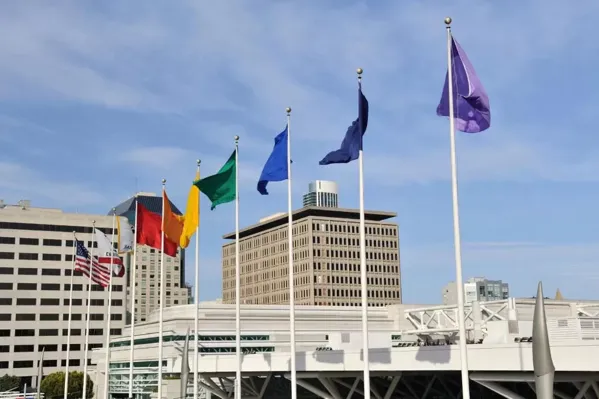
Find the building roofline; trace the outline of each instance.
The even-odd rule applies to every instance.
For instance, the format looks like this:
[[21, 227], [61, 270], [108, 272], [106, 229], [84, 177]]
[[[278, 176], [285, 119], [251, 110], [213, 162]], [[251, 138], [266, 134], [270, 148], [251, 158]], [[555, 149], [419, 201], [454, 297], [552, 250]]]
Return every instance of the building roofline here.
[[[292, 216], [294, 221], [298, 221], [312, 216], [317, 217], [335, 218], [359, 220], [359, 209], [339, 208], [332, 208], [313, 206], [309, 206], [293, 211]], [[277, 227], [287, 224], [288, 220], [288, 212], [263, 222], [252, 225], [242, 229], [239, 232], [239, 237], [243, 238]], [[398, 213], [385, 211], [371, 211], [365, 210], [365, 221], [380, 222], [396, 217]], [[228, 240], [235, 239], [235, 232], [224, 234], [223, 238]]]

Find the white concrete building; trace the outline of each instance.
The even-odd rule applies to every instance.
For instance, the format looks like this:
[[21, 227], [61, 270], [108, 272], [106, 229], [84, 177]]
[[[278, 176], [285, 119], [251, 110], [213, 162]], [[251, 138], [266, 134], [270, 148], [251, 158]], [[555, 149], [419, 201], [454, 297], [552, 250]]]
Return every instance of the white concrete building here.
[[[71, 370], [83, 371], [88, 288], [88, 279], [77, 272], [71, 277], [73, 266], [73, 233], [90, 248], [92, 244], [92, 221], [110, 237], [112, 232], [113, 217], [106, 216], [65, 213], [57, 209], [31, 208], [28, 201], [22, 201], [16, 206], [0, 205], [0, 375], [6, 374], [19, 376], [29, 386], [37, 386], [37, 366], [41, 350], [45, 349], [43, 367], [44, 375], [63, 370], [66, 363], [66, 350], [70, 284], [73, 277], [73, 296], [70, 359]], [[92, 285], [89, 350], [102, 347], [106, 341], [107, 299], [108, 293], [100, 286]], [[111, 335], [122, 336], [125, 323], [126, 282], [124, 277], [113, 280]], [[88, 357], [91, 365], [91, 350]]]
[[[371, 386], [374, 398], [460, 397], [460, 364], [455, 306], [418, 307], [403, 304], [369, 308]], [[534, 398], [534, 392], [527, 384], [533, 381], [531, 343], [534, 301], [510, 299], [499, 302], [481, 303], [475, 301], [465, 309], [472, 398]], [[298, 398], [350, 398], [350, 392], [361, 398], [363, 363], [362, 359], [361, 312], [359, 307], [303, 306], [296, 308], [296, 323]], [[289, 315], [287, 306], [271, 305], [241, 305], [243, 399], [284, 399], [289, 397]], [[573, 399], [579, 391], [590, 389], [599, 374], [599, 302], [547, 301], [546, 305], [552, 354], [556, 368], [556, 390]], [[235, 340], [235, 306], [212, 302], [200, 304], [199, 358], [202, 398], [230, 398], [236, 367]], [[164, 309], [163, 395], [169, 398], [180, 398], [180, 376], [185, 335], [189, 327], [193, 336], [194, 304]], [[157, 311], [144, 323], [137, 325], [134, 352], [134, 390], [137, 398], [150, 398], [156, 390], [158, 365], [157, 352]], [[126, 329], [123, 336], [112, 341], [110, 387], [112, 398], [128, 397], [130, 338]], [[194, 343], [191, 337], [189, 352], [190, 379], [187, 395], [192, 393]], [[103, 371], [105, 354], [94, 350], [94, 363]], [[101, 384], [100, 397], [105, 390]]]
[[[467, 280], [464, 284], [464, 297], [465, 303], [470, 303], [474, 301], [487, 301], [504, 300], [509, 298], [509, 284], [505, 283], [501, 280], [490, 280], [484, 277], [475, 277]], [[449, 282], [442, 290], [443, 305], [457, 304], [457, 288], [455, 282]]]

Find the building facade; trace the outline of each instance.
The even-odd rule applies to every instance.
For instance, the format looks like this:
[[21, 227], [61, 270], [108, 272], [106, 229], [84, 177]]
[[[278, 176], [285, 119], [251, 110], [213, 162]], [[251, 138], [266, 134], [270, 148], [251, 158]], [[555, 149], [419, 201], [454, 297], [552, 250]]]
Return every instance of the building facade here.
[[[293, 227], [295, 286], [295, 303], [302, 305], [361, 306], [359, 226], [359, 211], [354, 209], [305, 207], [293, 213]], [[286, 214], [278, 214], [240, 231], [241, 301], [247, 304], [288, 304], [288, 231]], [[389, 221], [396, 213], [376, 211], [367, 211], [365, 215], [366, 223], [366, 247], [369, 306], [380, 306], [401, 303], [401, 277], [399, 251], [399, 229], [397, 224]], [[223, 294], [223, 304], [235, 303], [235, 241], [222, 246]], [[235, 240], [235, 233], [224, 235], [226, 240]]]
[[[483, 277], [476, 277], [474, 278], [470, 278], [464, 285], [464, 293], [465, 303], [470, 303], [474, 301], [490, 301], [501, 300], [509, 298], [509, 284], [505, 283], [501, 280], [489, 280]], [[457, 303], [457, 290], [455, 282], [450, 282], [442, 290], [443, 302], [445, 305]]]
[[338, 197], [338, 189], [337, 182], [318, 180], [313, 182], [309, 183], [309, 191], [303, 197], [303, 207], [314, 206], [336, 208], [339, 206]]
[[[44, 349], [43, 375], [62, 370], [66, 364], [69, 311], [69, 299], [72, 284], [72, 303], [70, 353], [69, 363], [73, 370], [82, 370], [84, 365], [87, 304], [89, 279], [73, 269], [74, 235], [92, 252], [93, 241], [92, 222], [110, 238], [112, 234], [113, 217], [106, 216], [64, 213], [56, 209], [31, 208], [28, 201], [20, 201], [18, 206], [0, 206], [0, 322], [0, 375], [8, 374], [21, 377], [21, 383], [36, 387], [39, 356]], [[117, 337], [123, 334], [126, 311], [126, 277], [114, 277], [113, 283], [111, 315], [107, 315], [108, 291], [98, 285], [91, 285], [91, 303], [88, 364], [91, 364], [91, 349], [102, 348], [106, 341], [106, 333]], [[111, 330], [106, 332], [106, 320], [111, 317]]]
[[[131, 259], [129, 263], [132, 268], [135, 263], [136, 302], [135, 315], [137, 321], [144, 322], [152, 311], [159, 308], [160, 295], [159, 291], [160, 281], [160, 265], [161, 251], [143, 245], [139, 245], [135, 262]], [[188, 291], [185, 285], [185, 250], [180, 248], [176, 257], [165, 256], [166, 285], [165, 296], [165, 307], [184, 304], [188, 304]], [[117, 215], [127, 217], [131, 226], [135, 226], [136, 198], [147, 210], [162, 215], [162, 197], [152, 193], [140, 193], [115, 207]], [[181, 215], [179, 210], [171, 201], [171, 208], [176, 214]], [[127, 297], [131, 299], [130, 280], [127, 287]], [[126, 309], [131, 309], [129, 303]]]

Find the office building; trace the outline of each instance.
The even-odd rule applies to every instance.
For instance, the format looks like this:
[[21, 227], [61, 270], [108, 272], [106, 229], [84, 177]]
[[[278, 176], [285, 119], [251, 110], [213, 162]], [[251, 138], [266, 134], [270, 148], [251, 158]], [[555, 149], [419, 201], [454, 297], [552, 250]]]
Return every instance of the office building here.
[[[305, 305], [361, 306], [359, 226], [359, 210], [352, 209], [315, 207], [303, 207], [293, 213], [293, 226], [295, 285], [295, 303]], [[241, 301], [247, 304], [288, 304], [288, 214], [278, 214], [261, 220], [258, 224], [240, 230]], [[401, 277], [399, 255], [399, 230], [397, 224], [387, 220], [394, 217], [396, 213], [368, 210], [365, 214], [366, 226], [366, 248], [369, 306], [380, 306], [401, 303]], [[224, 236], [229, 242], [222, 246], [223, 292], [223, 304], [235, 303], [235, 232]]]
[[[144, 322], [153, 310], [159, 308], [160, 294], [159, 290], [160, 284], [160, 251], [141, 244], [137, 249], [137, 257], [135, 265], [136, 303], [136, 309], [135, 316], [137, 321]], [[165, 307], [184, 304], [188, 304], [188, 291], [185, 285], [185, 250], [180, 248], [176, 257], [164, 256], [166, 277]], [[115, 207], [117, 215], [127, 217], [131, 225], [135, 227], [135, 198], [147, 209], [152, 212], [162, 215], [162, 197], [152, 193], [139, 193]], [[171, 208], [176, 214], [181, 215], [179, 210], [171, 201]], [[130, 300], [130, 280], [127, 289], [128, 296]], [[126, 309], [131, 309], [129, 303]], [[132, 259], [129, 264], [133, 265]]]
[[[89, 279], [78, 272], [73, 273], [74, 231], [78, 240], [83, 241], [91, 253], [93, 244], [92, 222], [110, 238], [112, 234], [113, 217], [107, 216], [65, 213], [57, 209], [32, 208], [28, 201], [22, 200], [18, 206], [0, 205], [0, 322], [0, 375], [8, 374], [21, 377], [21, 385], [37, 386], [37, 365], [42, 349], [45, 350], [43, 365], [44, 376], [63, 369], [66, 364], [70, 290], [73, 283], [72, 316], [69, 364], [73, 370], [83, 371], [88, 289]], [[111, 319], [111, 331], [106, 331], [108, 291], [98, 285], [92, 285], [88, 359], [91, 359], [91, 350], [105, 345], [106, 333], [119, 337], [125, 324], [126, 277], [114, 277], [113, 284]]]
[[316, 206], [334, 208], [338, 208], [338, 188], [337, 183], [330, 181], [317, 180], [317, 181], [309, 183], [309, 192], [303, 195], [303, 207]]
[[[509, 285], [501, 280], [489, 280], [483, 277], [476, 277], [468, 280], [464, 285], [464, 291], [465, 303], [470, 303], [474, 301], [490, 301], [501, 300], [509, 298]], [[457, 288], [455, 282], [450, 282], [444, 287], [442, 292], [443, 300], [443, 304], [448, 305], [457, 303]]]

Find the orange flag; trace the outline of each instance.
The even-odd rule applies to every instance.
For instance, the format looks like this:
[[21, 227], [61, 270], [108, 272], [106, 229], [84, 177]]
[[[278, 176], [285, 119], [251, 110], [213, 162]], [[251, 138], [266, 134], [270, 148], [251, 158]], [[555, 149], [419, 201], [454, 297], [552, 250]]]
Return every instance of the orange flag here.
[[184, 221], [183, 217], [177, 215], [173, 212], [167, 195], [165, 190], [163, 190], [163, 198], [164, 210], [163, 208], [164, 221], [163, 230], [165, 235], [169, 240], [178, 244], [183, 231]]

